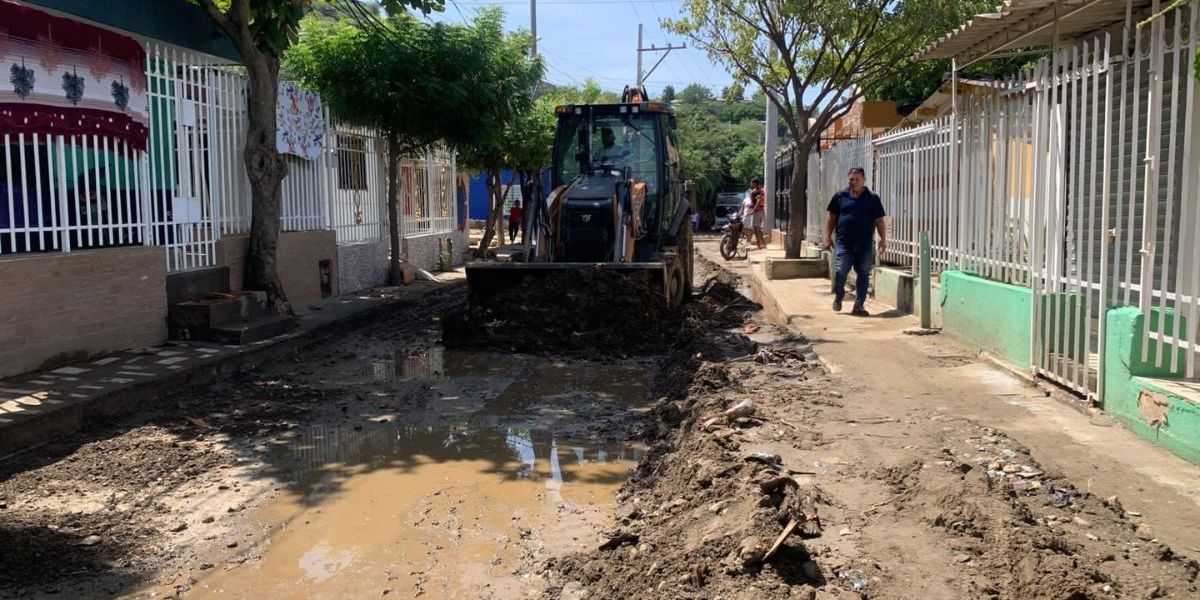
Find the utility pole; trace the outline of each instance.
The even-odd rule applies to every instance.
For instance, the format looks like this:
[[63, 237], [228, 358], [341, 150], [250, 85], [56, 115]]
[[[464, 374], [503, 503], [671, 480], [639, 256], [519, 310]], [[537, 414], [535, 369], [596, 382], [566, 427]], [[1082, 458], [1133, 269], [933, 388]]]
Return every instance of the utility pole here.
[[770, 238], [773, 234], [773, 230], [775, 222], [775, 208], [777, 199], [776, 168], [776, 156], [778, 152], [778, 109], [768, 96], [765, 100], [766, 104], [766, 113], [764, 155], [764, 190], [766, 198], [764, 233]]
[[[686, 49], [686, 45], [669, 45], [662, 47], [658, 47], [653, 44], [648, 48], [643, 48], [643, 38], [644, 28], [643, 24], [639, 23], [638, 28], [637, 63], [637, 75], [636, 80], [639, 90], [643, 83], [657, 68], [672, 50], [677, 50]], [[649, 70], [643, 73], [643, 62], [642, 57], [645, 52], [659, 52], [663, 53]]]
[[530, 21], [531, 27], [532, 46], [531, 51], [531, 56], [537, 58], [537, 25], [536, 0], [530, 0], [530, 9], [531, 17]]

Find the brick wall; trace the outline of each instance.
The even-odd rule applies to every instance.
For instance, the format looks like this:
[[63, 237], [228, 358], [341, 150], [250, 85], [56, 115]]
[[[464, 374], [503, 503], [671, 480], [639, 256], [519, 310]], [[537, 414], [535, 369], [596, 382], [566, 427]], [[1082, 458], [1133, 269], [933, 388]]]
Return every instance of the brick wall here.
[[[295, 306], [321, 299], [319, 261], [329, 259], [332, 272], [332, 295], [338, 295], [338, 256], [335, 231], [330, 230], [280, 233], [277, 260], [279, 275], [289, 301]], [[217, 242], [216, 255], [217, 264], [229, 267], [231, 291], [242, 290], [246, 256], [249, 245], [249, 236], [225, 236]]]
[[134, 247], [16, 256], [0, 259], [0, 334], [0, 377], [51, 367], [107, 352], [155, 344], [167, 339], [166, 319], [165, 262], [162, 247], [138, 246]]

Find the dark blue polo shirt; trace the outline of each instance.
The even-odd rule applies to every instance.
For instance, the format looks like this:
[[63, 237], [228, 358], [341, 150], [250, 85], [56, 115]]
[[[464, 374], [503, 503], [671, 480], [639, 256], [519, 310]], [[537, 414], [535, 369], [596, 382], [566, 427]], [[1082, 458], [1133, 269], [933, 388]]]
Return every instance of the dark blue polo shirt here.
[[837, 216], [836, 229], [836, 239], [838, 243], [851, 249], [871, 249], [876, 220], [885, 216], [885, 212], [879, 197], [865, 187], [858, 198], [853, 197], [848, 187], [834, 195], [829, 204], [827, 211]]

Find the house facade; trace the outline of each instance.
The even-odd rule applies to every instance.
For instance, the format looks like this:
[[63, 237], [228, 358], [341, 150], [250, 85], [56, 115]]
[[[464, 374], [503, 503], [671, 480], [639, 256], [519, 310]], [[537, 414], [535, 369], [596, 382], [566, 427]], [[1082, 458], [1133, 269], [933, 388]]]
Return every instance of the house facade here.
[[[90, 2], [78, 0], [0, 0], [0, 65], [9, 78], [0, 88], [0, 273], [0, 376], [46, 367], [110, 351], [153, 344], [167, 339], [167, 307], [200, 292], [241, 290], [250, 221], [250, 193], [241, 155], [246, 131], [246, 76], [234, 48], [199, 8], [183, 0]], [[321, 106], [319, 97], [281, 82], [279, 146], [286, 160], [278, 265], [286, 294], [296, 304], [380, 285], [386, 281], [388, 253], [383, 143], [376, 132], [342, 125]], [[467, 236], [456, 215], [461, 210], [457, 168], [452, 153], [435, 150], [401, 161], [403, 258], [430, 270], [460, 261]]]

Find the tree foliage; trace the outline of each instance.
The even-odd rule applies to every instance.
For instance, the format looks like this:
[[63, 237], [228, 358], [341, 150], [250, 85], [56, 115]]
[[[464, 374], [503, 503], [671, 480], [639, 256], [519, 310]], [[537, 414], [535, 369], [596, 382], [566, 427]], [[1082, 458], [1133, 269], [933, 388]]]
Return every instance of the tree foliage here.
[[764, 147], [756, 144], [743, 147], [731, 161], [731, 174], [735, 180], [748, 183], [753, 179], [764, 180]]
[[713, 98], [712, 91], [707, 87], [697, 83], [687, 85], [683, 90], [678, 93], [677, 101], [680, 103], [691, 104], [697, 104], [705, 102]]
[[663, 102], [670, 103], [674, 102], [676, 98], [676, 93], [675, 89], [673, 85], [666, 85], [663, 89], [661, 99]]
[[[844, 115], [864, 93], [898, 74], [906, 61], [943, 20], [930, 15], [946, 11], [957, 0], [855, 0], [848, 2], [798, 2], [794, 0], [684, 0], [683, 17], [663, 22], [668, 29], [692, 39], [716, 61], [730, 68], [738, 81], [755, 82], [779, 110], [795, 144], [795, 150], [805, 156], [819, 142], [821, 134], [836, 119]], [[793, 258], [800, 256], [807, 211], [807, 160], [797, 160], [791, 190], [792, 203], [787, 255]]]
[[[251, 217], [250, 236], [243, 285], [247, 289], [263, 290], [267, 296], [267, 309], [273, 313], [292, 313], [279, 276], [276, 261], [282, 201], [281, 183], [286, 173], [286, 165], [275, 147], [278, 80], [281, 58], [297, 37], [299, 24], [313, 0], [191, 0], [202, 8], [212, 21], [231, 41], [241, 56], [248, 73], [249, 91], [247, 106], [248, 122], [243, 158], [251, 191]], [[442, 0], [383, 0], [382, 5], [388, 11], [399, 12], [411, 7], [427, 13], [442, 6]], [[359, 6], [355, 0], [339, 0], [355, 7]]]
[[725, 87], [722, 91], [722, 100], [725, 102], [730, 104], [743, 102], [745, 98], [745, 89], [743, 85], [737, 82], [735, 82], [730, 85]]

